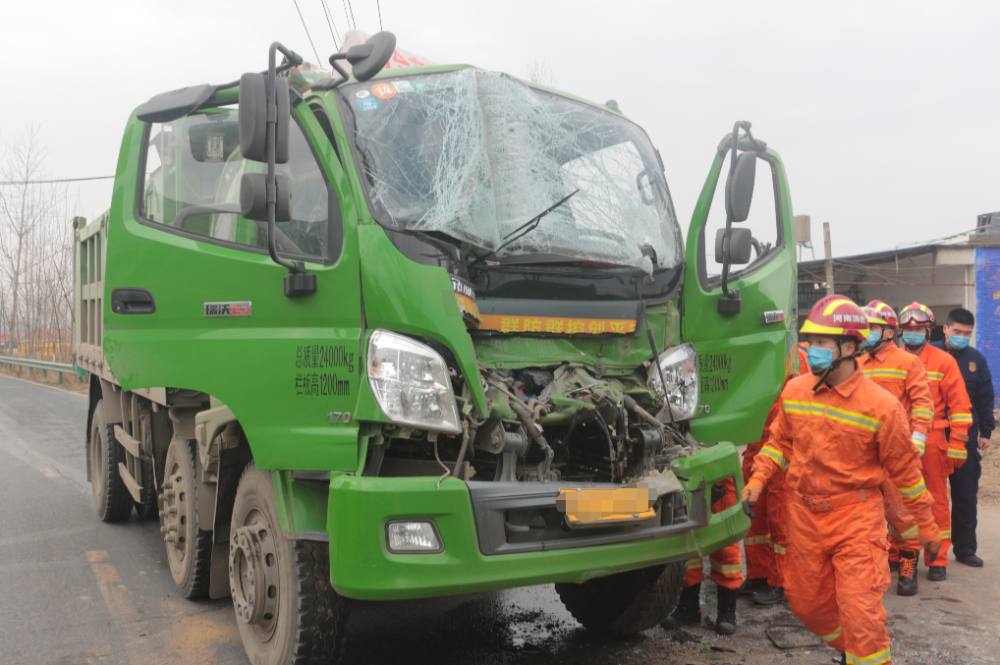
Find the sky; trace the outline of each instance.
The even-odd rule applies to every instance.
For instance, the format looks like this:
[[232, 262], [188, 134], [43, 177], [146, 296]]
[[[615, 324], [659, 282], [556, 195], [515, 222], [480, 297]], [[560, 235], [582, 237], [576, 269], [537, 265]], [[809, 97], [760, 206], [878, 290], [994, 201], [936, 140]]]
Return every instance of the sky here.
[[[776, 150], [785, 162], [795, 214], [810, 214], [817, 256], [822, 256], [822, 222], [830, 222], [834, 256], [851, 255], [936, 239], [974, 228], [977, 214], [1000, 210], [1000, 2], [707, 2], [559, 0], [351, 0], [327, 0], [337, 34], [351, 26], [372, 34], [382, 27], [397, 34], [398, 45], [441, 64], [466, 63], [526, 78], [531, 61], [542, 61], [556, 78], [556, 88], [599, 102], [614, 98], [626, 115], [643, 126], [661, 152], [681, 226], [686, 229], [719, 141], [738, 119], [752, 121], [754, 135]], [[40, 1], [3, 3], [0, 38], [5, 47], [0, 70], [0, 147], [33, 124], [50, 153], [45, 166], [51, 178], [113, 175], [124, 125], [132, 110], [159, 92], [205, 82], [220, 83], [266, 67], [268, 45], [276, 39], [314, 62], [337, 50], [320, 0], [174, 0], [170, 2]], [[80, 214], [91, 219], [110, 206], [111, 181], [73, 184]]]

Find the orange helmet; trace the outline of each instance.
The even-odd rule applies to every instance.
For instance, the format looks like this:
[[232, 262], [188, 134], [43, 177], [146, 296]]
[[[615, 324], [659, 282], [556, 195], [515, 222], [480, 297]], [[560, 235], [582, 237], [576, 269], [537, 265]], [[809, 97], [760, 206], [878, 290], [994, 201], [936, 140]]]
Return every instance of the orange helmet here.
[[879, 314], [882, 320], [882, 324], [898, 328], [899, 324], [899, 320], [896, 313], [892, 308], [882, 301], [878, 300], [872, 300], [866, 307], [875, 309]]
[[868, 318], [857, 305], [845, 297], [836, 295], [823, 298], [814, 305], [801, 329], [801, 333], [848, 337], [856, 338], [860, 343], [866, 341], [869, 337], [870, 331]]
[[910, 326], [933, 327], [935, 324], [934, 312], [929, 308], [917, 302], [914, 302], [902, 310], [900, 314], [899, 321], [901, 326]]

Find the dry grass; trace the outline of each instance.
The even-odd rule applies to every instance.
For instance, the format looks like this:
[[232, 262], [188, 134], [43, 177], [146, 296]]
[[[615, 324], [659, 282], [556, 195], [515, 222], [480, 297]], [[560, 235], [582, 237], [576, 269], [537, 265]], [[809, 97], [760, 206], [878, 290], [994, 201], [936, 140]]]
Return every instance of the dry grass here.
[[17, 368], [9, 369], [0, 365], [0, 375], [10, 376], [39, 383], [43, 383], [49, 385], [72, 392], [85, 394], [87, 390], [86, 386], [81, 384], [75, 373], [63, 373], [63, 384], [59, 386], [59, 372], [49, 371], [45, 377], [42, 370], [38, 370], [30, 371], [29, 368], [24, 367], [18, 372]]

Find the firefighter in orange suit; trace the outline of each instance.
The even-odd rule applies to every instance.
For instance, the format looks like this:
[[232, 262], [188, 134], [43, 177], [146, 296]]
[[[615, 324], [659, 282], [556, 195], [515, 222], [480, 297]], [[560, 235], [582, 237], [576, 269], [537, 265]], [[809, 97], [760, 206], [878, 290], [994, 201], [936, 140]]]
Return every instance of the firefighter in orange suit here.
[[[972, 421], [971, 405], [960, 370], [954, 358], [948, 353], [929, 344], [930, 333], [935, 324], [933, 310], [915, 301], [901, 311], [899, 318], [905, 350], [920, 359], [926, 370], [934, 406], [934, 413], [924, 453], [921, 458], [924, 478], [934, 501], [934, 516], [943, 538], [943, 546], [934, 561], [929, 561], [925, 552], [925, 563], [928, 567], [928, 579], [932, 581], [946, 580], [947, 553], [951, 543], [951, 520], [949, 502], [948, 477], [954, 469], [962, 466], [967, 458], [966, 442]], [[900, 551], [901, 561], [904, 548], [911, 548], [914, 544], [901, 539], [895, 542]]]
[[910, 512], [915, 516], [921, 541], [934, 553], [942, 540], [931, 511], [933, 501], [921, 476], [918, 455], [911, 441], [907, 415], [897, 400], [865, 377], [854, 358], [870, 335], [867, 317], [850, 301], [824, 297], [812, 309], [801, 332], [810, 336], [809, 362], [813, 375], [795, 377], [785, 386], [768, 441], [755, 460], [752, 477], [740, 495], [748, 512], [772, 477], [784, 470], [792, 495], [788, 508], [788, 547], [785, 578], [790, 607], [806, 627], [843, 655], [841, 662], [856, 665], [883, 665], [892, 661], [882, 597], [890, 582], [883, 503], [879, 487], [887, 475], [897, 485]]
[[[896, 346], [895, 341], [899, 326], [896, 312], [885, 303], [875, 300], [862, 310], [868, 316], [870, 327], [877, 335], [875, 343], [859, 360], [865, 377], [883, 388], [899, 401], [909, 418], [912, 442], [922, 457], [924, 452], [934, 408], [926, 372], [922, 363], [915, 357]], [[903, 505], [901, 494], [888, 477], [881, 487], [884, 496], [886, 515], [893, 540], [904, 545], [900, 551], [890, 551], [891, 567], [898, 569], [897, 595], [910, 596], [917, 594], [918, 586], [916, 571], [917, 555], [920, 545], [916, 526]]]
[[[757, 516], [751, 519], [750, 529], [743, 541], [746, 558], [747, 579], [738, 590], [739, 595], [752, 595], [755, 603], [763, 605], [776, 604], [784, 599], [784, 574], [787, 543], [786, 530], [788, 497], [790, 493], [782, 473], [772, 478], [758, 500], [754, 510]], [[778, 412], [780, 397], [772, 405], [766, 420], [761, 440], [748, 445], [743, 457], [742, 470], [745, 484], [750, 479], [755, 458], [769, 437], [769, 430]], [[807, 358], [807, 344], [797, 346], [800, 374], [810, 374]]]
[[[719, 634], [730, 635], [736, 632], [736, 610], [737, 590], [743, 584], [742, 555], [738, 541], [708, 555], [712, 580], [717, 584], [717, 615], [714, 622], [706, 617], [705, 622]], [[677, 608], [661, 625], [665, 630], [699, 624], [702, 619], [700, 604], [701, 583], [705, 580], [702, 558], [688, 560], [684, 586]], [[724, 490], [723, 495], [712, 503], [712, 513], [720, 513], [736, 504], [735, 484], [733, 478], [713, 486], [713, 496], [716, 488]]]

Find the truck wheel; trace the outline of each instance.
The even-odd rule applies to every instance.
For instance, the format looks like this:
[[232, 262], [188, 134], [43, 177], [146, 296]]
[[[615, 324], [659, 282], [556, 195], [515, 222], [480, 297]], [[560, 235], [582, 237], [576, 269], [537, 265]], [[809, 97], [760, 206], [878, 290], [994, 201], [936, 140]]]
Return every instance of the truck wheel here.
[[212, 545], [212, 532], [200, 529], [198, 525], [198, 498], [196, 488], [196, 473], [193, 441], [173, 439], [168, 448], [165, 461], [164, 481], [161, 487], [160, 504], [161, 531], [164, 535], [168, 561], [172, 577], [185, 598], [200, 598], [208, 595]]
[[612, 636], [630, 635], [654, 627], [665, 619], [678, 602], [686, 570], [684, 562], [672, 562], [667, 564], [631, 571], [590, 580], [581, 584], [569, 583], [556, 583], [555, 588], [566, 608], [574, 618], [589, 630]]
[[[143, 500], [135, 503], [135, 510], [140, 519], [152, 519], [158, 515], [158, 500], [154, 474], [153, 460], [137, 462], [141, 468], [141, 478], [138, 478], [142, 487], [140, 495]], [[139, 400], [138, 410], [139, 418], [138, 431], [145, 435], [141, 438], [148, 437], [151, 425], [150, 404], [144, 400]], [[136, 433], [136, 437], [140, 437], [140, 433]]]
[[133, 500], [119, 473], [118, 463], [124, 459], [125, 451], [117, 441], [112, 426], [106, 425], [103, 400], [99, 400], [96, 405], [92, 420], [89, 456], [93, 496], [98, 515], [103, 522], [119, 522], [128, 518], [132, 512]]
[[157, 496], [153, 474], [152, 462], [140, 461], [142, 472], [141, 482], [142, 486], [141, 494], [143, 501], [134, 503], [137, 516], [143, 520], [150, 519], [157, 516], [158, 512], [158, 507]]
[[237, 490], [231, 524], [229, 565], [230, 585], [238, 626], [247, 655], [252, 665], [333, 665], [340, 662], [344, 647], [348, 615], [347, 601], [335, 592], [330, 582], [329, 547], [323, 543], [288, 540], [281, 530], [271, 473], [256, 469], [252, 462], [244, 472]]

